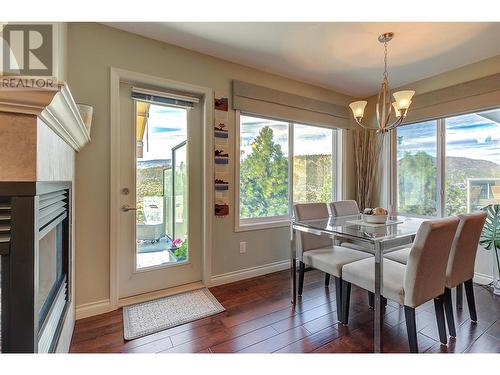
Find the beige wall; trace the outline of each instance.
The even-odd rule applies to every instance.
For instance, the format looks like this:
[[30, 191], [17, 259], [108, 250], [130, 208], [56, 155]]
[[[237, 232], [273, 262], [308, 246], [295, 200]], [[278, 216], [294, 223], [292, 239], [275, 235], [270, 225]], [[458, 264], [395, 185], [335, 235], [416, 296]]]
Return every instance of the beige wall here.
[[[444, 73], [412, 83], [405, 85], [397, 89], [412, 89], [416, 91], [416, 95], [423, 94], [455, 85], [495, 74], [500, 72], [500, 55]], [[387, 207], [388, 171], [384, 169], [381, 163], [375, 190], [374, 191], [374, 200], [377, 205]], [[480, 247], [478, 253], [476, 260], [476, 273], [488, 276], [493, 276], [493, 252], [487, 251]], [[375, 126], [374, 108], [377, 97], [373, 96], [368, 99], [367, 109], [369, 108], [368, 116], [372, 125]], [[497, 105], [500, 106], [500, 101]]]
[[[92, 142], [76, 156], [76, 188], [78, 193], [76, 197], [76, 267], [77, 305], [107, 300], [109, 296], [109, 266], [110, 144], [110, 66], [146, 74], [212, 88], [217, 96], [231, 97], [231, 80], [236, 79], [324, 101], [345, 105], [350, 102], [352, 98], [324, 89], [221, 60], [205, 55], [131, 34], [98, 24], [68, 24], [68, 81], [76, 101], [94, 105], [94, 117], [92, 127]], [[230, 189], [230, 213], [228, 217], [214, 219], [213, 234], [212, 275], [217, 275], [288, 259], [288, 229], [284, 228], [234, 233], [234, 190]], [[239, 241], [247, 241], [247, 253], [239, 254]], [[231, 149], [234, 162], [234, 131], [230, 135]], [[345, 163], [350, 163], [351, 150], [349, 141]], [[230, 127], [234, 126], [234, 111], [229, 110]], [[352, 180], [349, 176], [347, 184], [349, 192]], [[230, 184], [234, 188], [234, 176], [230, 177]], [[234, 163], [229, 170], [234, 171]]]

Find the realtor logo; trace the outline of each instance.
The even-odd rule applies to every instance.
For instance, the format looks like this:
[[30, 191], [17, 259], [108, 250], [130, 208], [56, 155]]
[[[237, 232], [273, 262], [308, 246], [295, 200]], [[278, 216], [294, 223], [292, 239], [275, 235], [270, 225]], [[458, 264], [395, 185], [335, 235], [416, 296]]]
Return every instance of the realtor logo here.
[[3, 46], [3, 70], [2, 74], [7, 75], [38, 76], [52, 76], [52, 25], [7, 24], [3, 28], [2, 32]]
[[53, 76], [53, 25], [49, 24], [5, 24], [1, 30], [0, 39], [1, 47], [0, 88], [13, 89], [33, 88], [40, 89], [49, 88], [53, 87], [56, 82]]

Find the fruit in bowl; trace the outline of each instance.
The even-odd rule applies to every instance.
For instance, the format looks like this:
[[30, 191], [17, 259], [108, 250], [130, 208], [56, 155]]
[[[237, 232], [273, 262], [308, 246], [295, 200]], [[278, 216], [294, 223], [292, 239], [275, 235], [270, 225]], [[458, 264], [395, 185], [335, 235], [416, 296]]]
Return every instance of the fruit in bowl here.
[[377, 207], [372, 209], [370, 208], [366, 208], [363, 212], [363, 220], [368, 223], [381, 224], [382, 224], [386, 223], [388, 215], [388, 211], [384, 208], [380, 207]]

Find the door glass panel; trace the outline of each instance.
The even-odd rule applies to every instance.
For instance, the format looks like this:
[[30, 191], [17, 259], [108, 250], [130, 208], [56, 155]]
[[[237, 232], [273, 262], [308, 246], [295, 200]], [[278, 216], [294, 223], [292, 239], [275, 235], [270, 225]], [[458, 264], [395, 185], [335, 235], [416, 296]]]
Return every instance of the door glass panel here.
[[[187, 109], [162, 106], [136, 101], [136, 227], [136, 268], [139, 269], [181, 262], [187, 260], [187, 216], [187, 208], [183, 208], [179, 214], [177, 206], [180, 198], [183, 207], [187, 207], [187, 186], [185, 182], [174, 184], [175, 176], [182, 170], [185, 176], [187, 168], [186, 151], [187, 129]], [[177, 221], [184, 223], [185, 228], [180, 228], [176, 225]], [[184, 151], [179, 153], [179, 147], [182, 143]], [[176, 166], [172, 161], [177, 157]], [[177, 235], [182, 232], [182, 236]]]

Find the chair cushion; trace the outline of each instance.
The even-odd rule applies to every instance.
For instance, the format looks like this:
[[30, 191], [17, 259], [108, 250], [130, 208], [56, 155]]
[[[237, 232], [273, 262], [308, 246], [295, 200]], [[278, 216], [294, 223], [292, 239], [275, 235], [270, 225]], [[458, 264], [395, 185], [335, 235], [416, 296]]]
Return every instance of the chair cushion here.
[[325, 248], [310, 250], [303, 253], [303, 262], [308, 265], [316, 269], [320, 270], [336, 277], [342, 277], [342, 267], [347, 264], [371, 257], [371, 255], [366, 253], [342, 247], [343, 246], [334, 246]]
[[[404, 305], [404, 289], [403, 289], [406, 266], [402, 264], [386, 259], [384, 259], [383, 266], [383, 276], [382, 295], [387, 298]], [[374, 257], [347, 264], [342, 268], [342, 276], [343, 280], [350, 282], [368, 291], [374, 292], [375, 286], [375, 270]]]
[[360, 251], [370, 251], [371, 247], [368, 245], [365, 246], [347, 242], [342, 242], [339, 244], [343, 247], [344, 247]]
[[411, 248], [403, 248], [405, 249], [398, 250], [385, 254], [384, 253], [384, 258], [390, 260], [406, 265], [407, 263]]

